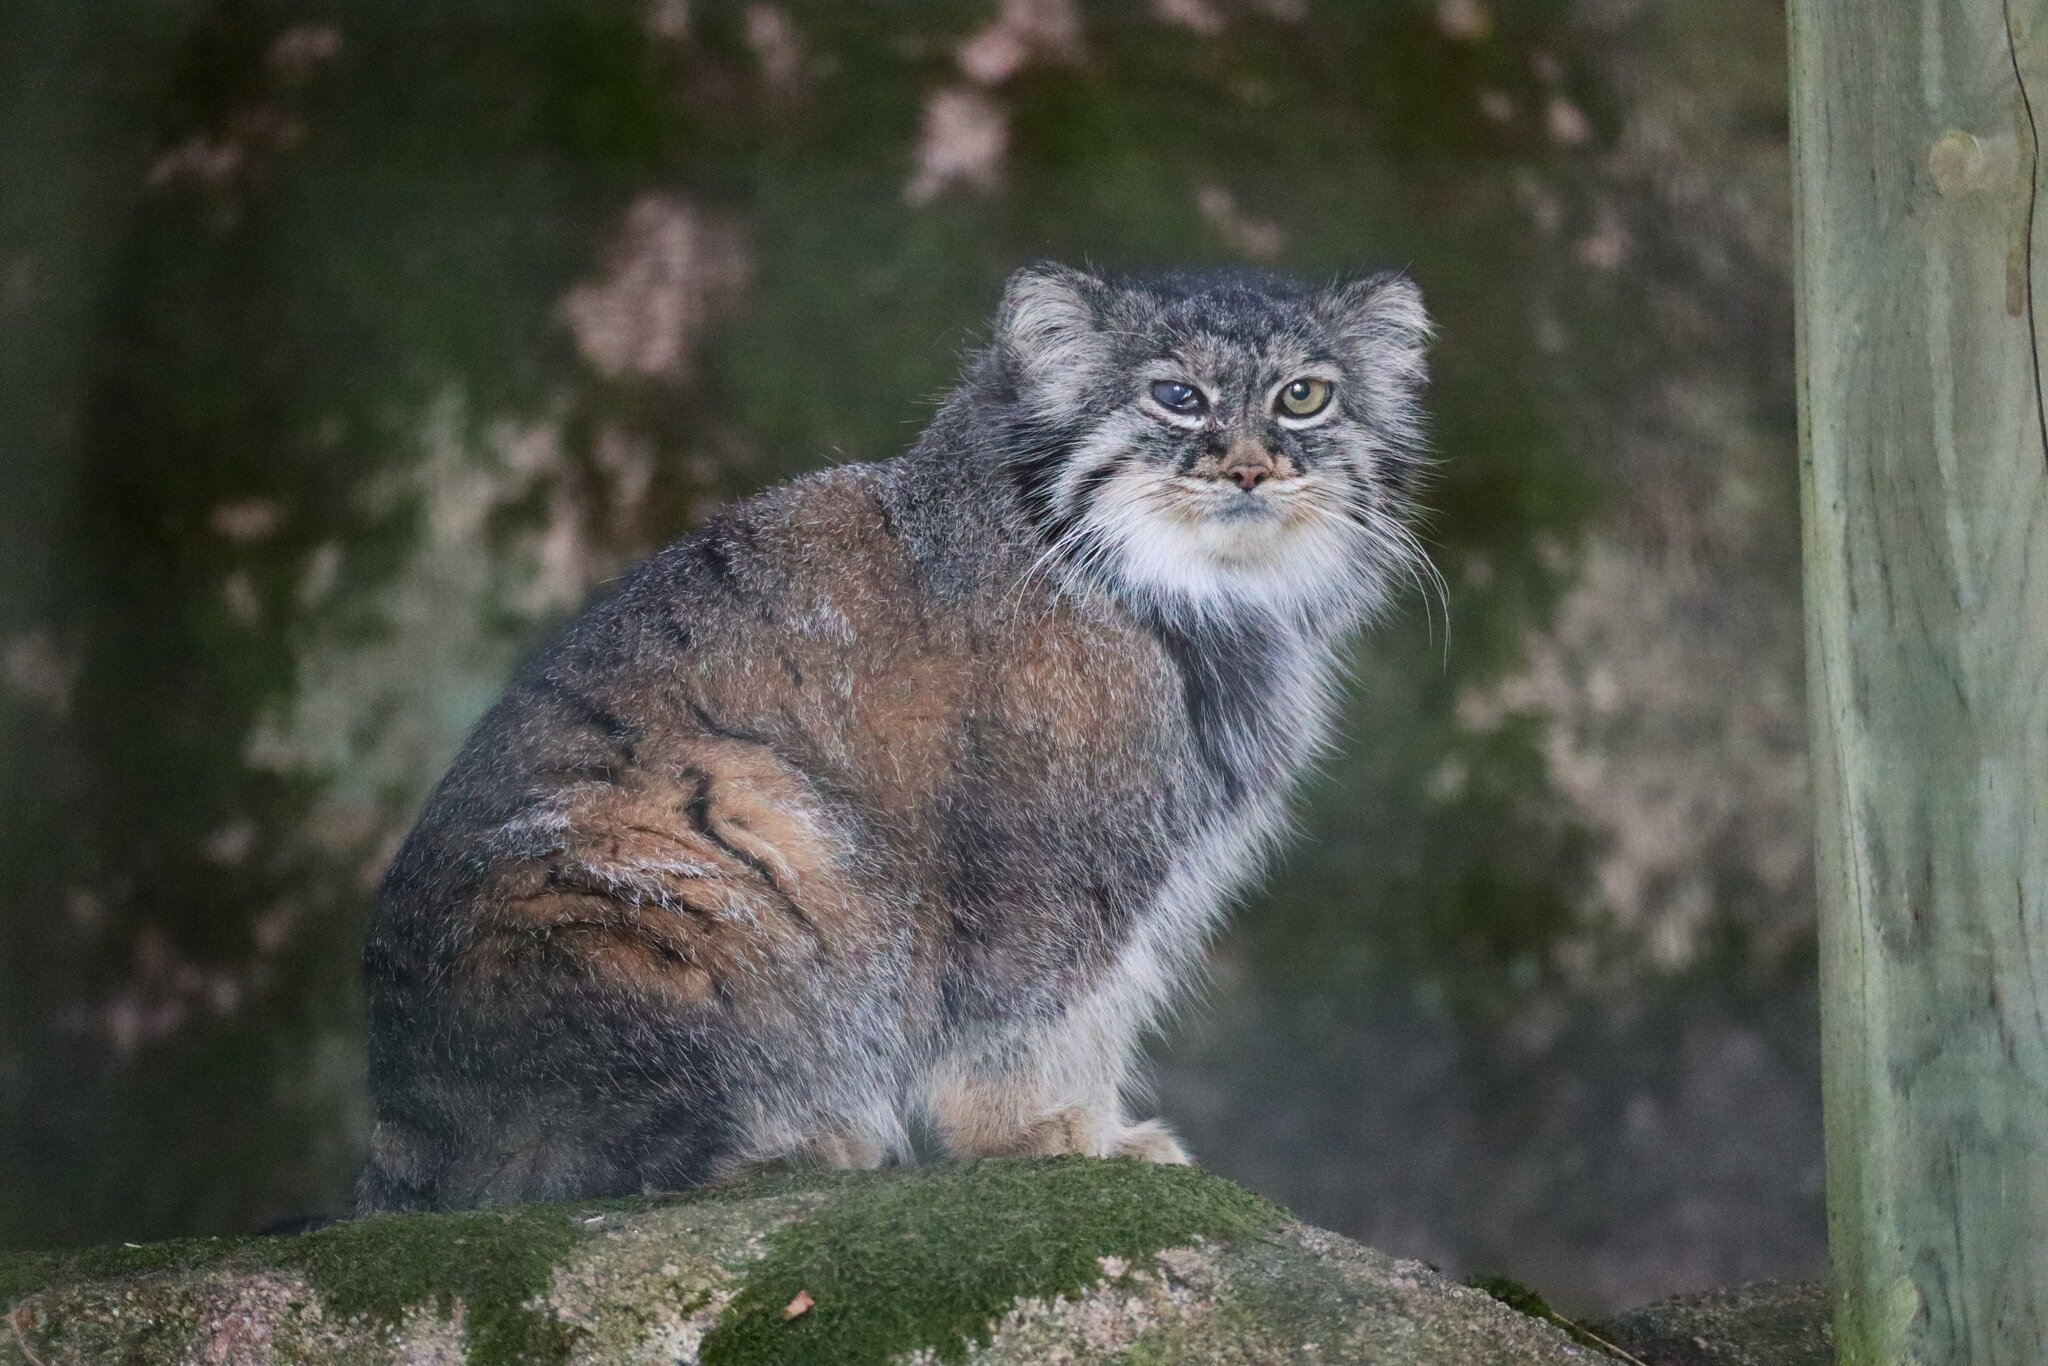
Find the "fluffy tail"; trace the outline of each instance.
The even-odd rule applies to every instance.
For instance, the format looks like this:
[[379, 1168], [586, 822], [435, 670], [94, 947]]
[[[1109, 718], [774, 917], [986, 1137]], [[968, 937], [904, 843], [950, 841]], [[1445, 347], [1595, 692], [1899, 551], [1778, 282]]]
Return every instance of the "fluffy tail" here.
[[432, 1143], [418, 1128], [393, 1119], [379, 1119], [373, 1127], [369, 1154], [356, 1186], [356, 1213], [360, 1215], [388, 1211], [417, 1210], [437, 1207], [437, 1173], [440, 1165]]

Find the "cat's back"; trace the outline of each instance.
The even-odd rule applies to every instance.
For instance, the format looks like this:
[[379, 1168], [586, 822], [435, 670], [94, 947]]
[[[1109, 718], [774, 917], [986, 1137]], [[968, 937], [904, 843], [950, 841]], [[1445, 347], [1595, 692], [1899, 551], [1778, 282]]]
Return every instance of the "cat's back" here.
[[[473, 733], [386, 877], [371, 952], [394, 966], [431, 946], [442, 961], [474, 944], [477, 924], [567, 884], [612, 896], [641, 884], [654, 904], [724, 883], [675, 873], [726, 858], [781, 900], [799, 886], [844, 907], [894, 890], [900, 900], [963, 860], [1005, 865], [1005, 884], [1026, 879], [1087, 833], [1110, 833], [1134, 800], [1148, 810], [1177, 786], [1161, 759], [1178, 716], [1170, 669], [1156, 644], [1124, 621], [1060, 598], [1030, 574], [984, 490], [962, 489], [930, 469], [903, 461], [826, 470], [738, 503], [636, 567], [525, 668]], [[724, 828], [721, 813], [768, 829], [759, 839]], [[616, 850], [594, 864], [577, 840]]]
[[[909, 656], [956, 664], [971, 612], [931, 602], [913, 549], [898, 535], [882, 496], [885, 467], [855, 464], [813, 474], [741, 500], [632, 568], [528, 662], [478, 724], [429, 808], [470, 805], [486, 818], [540, 786], [609, 776], [667, 753], [678, 742], [708, 736], [768, 738], [787, 748], [830, 750], [851, 703], [871, 703]], [[927, 691], [950, 692], [941, 684], [927, 667]]]

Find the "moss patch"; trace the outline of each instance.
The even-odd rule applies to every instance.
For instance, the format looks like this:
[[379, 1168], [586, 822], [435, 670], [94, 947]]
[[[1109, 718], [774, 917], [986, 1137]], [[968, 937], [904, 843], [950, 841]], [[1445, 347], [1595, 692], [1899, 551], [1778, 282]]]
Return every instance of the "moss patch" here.
[[473, 1360], [478, 1363], [553, 1361], [566, 1358], [568, 1330], [523, 1305], [547, 1287], [553, 1269], [584, 1236], [577, 1218], [593, 1206], [526, 1207], [445, 1215], [383, 1216], [348, 1222], [296, 1237], [185, 1240], [135, 1247], [126, 1246], [0, 1256], [0, 1306], [6, 1307], [47, 1286], [187, 1271], [268, 1272], [299, 1276], [318, 1291], [331, 1314], [397, 1326], [409, 1308], [429, 1303], [448, 1313], [454, 1299], [463, 1301]]
[[[187, 1240], [163, 1244], [0, 1256], [0, 1309], [44, 1289], [185, 1272], [269, 1273], [301, 1280], [319, 1294], [330, 1320], [396, 1327], [422, 1305], [447, 1313], [461, 1300], [472, 1363], [566, 1361], [584, 1331], [549, 1312], [544, 1303], [556, 1272], [603, 1232], [609, 1216], [681, 1206], [730, 1208], [744, 1221], [756, 1206], [777, 1206], [763, 1259], [746, 1268], [744, 1285], [703, 1347], [706, 1366], [874, 1361], [920, 1346], [957, 1361], [1020, 1296], [1044, 1299], [1081, 1290], [1102, 1278], [1096, 1259], [1114, 1255], [1133, 1263], [1200, 1238], [1223, 1241], [1271, 1228], [1284, 1220], [1283, 1211], [1231, 1183], [1192, 1169], [1066, 1157], [1037, 1162], [995, 1161], [918, 1173], [789, 1173], [670, 1197], [523, 1207], [453, 1214], [376, 1216], [292, 1237]], [[783, 1311], [803, 1291], [814, 1306], [790, 1321]], [[812, 1211], [786, 1224], [793, 1195]]]
[[1621, 1361], [1645, 1366], [1640, 1360], [1587, 1326], [1562, 1314], [1549, 1305], [1541, 1294], [1525, 1284], [1502, 1276], [1478, 1276], [1467, 1281], [1471, 1287], [1482, 1291], [1512, 1309], [1555, 1326], [1580, 1345]]
[[378, 1216], [345, 1223], [284, 1241], [267, 1260], [277, 1270], [301, 1275], [322, 1294], [331, 1312], [397, 1324], [408, 1308], [430, 1302], [446, 1313], [456, 1298], [464, 1303], [473, 1363], [552, 1361], [567, 1358], [569, 1329], [523, 1306], [547, 1288], [553, 1269], [584, 1236], [573, 1209], [556, 1205], [422, 1217]]
[[[1189, 1168], [1157, 1166], [1129, 1160], [1066, 1158], [1037, 1162], [984, 1162], [917, 1178], [859, 1183], [814, 1217], [779, 1230], [702, 1353], [705, 1366], [871, 1362], [919, 1347], [933, 1348], [944, 1360], [959, 1360], [1019, 1295], [1046, 1298], [1075, 1291], [1099, 1279], [1098, 1256], [1136, 1259], [1199, 1238], [1230, 1239], [1271, 1227], [1286, 1218], [1278, 1208], [1231, 1183]], [[800, 1293], [808, 1293], [814, 1305], [792, 1320], [784, 1312]]]
[[58, 1251], [0, 1253], [0, 1308], [11, 1309], [17, 1301], [50, 1285], [114, 1279], [160, 1272], [210, 1269], [233, 1262], [239, 1249], [269, 1241], [255, 1238], [197, 1238], [139, 1245], [118, 1245]]

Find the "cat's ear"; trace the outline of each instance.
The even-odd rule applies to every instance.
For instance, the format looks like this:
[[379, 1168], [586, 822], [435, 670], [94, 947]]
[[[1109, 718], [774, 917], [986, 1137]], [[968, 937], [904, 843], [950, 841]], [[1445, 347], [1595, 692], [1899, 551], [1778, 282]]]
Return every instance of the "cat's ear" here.
[[1108, 300], [1108, 287], [1093, 275], [1055, 263], [1041, 261], [1017, 270], [1008, 280], [996, 321], [996, 343], [1007, 373], [1023, 403], [1047, 416], [1066, 415], [1078, 407], [1084, 392], [1108, 357], [1102, 314]]
[[1403, 273], [1388, 272], [1342, 282], [1332, 288], [1328, 297], [1332, 323], [1364, 385], [1377, 419], [1396, 437], [1406, 437], [1416, 424], [1420, 394], [1427, 378], [1427, 348], [1435, 332], [1416, 284]]

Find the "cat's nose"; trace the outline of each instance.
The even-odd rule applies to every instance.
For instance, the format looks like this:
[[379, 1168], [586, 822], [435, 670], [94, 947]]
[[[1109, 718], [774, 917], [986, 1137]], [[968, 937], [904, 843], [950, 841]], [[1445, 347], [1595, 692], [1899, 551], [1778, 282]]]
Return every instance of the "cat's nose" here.
[[1223, 477], [1233, 481], [1244, 491], [1251, 491], [1277, 474], [1276, 463], [1271, 453], [1260, 446], [1248, 443], [1242, 443], [1233, 447], [1226, 459], [1223, 468]]

